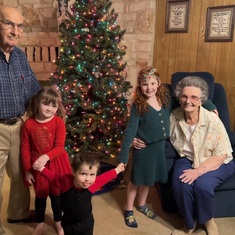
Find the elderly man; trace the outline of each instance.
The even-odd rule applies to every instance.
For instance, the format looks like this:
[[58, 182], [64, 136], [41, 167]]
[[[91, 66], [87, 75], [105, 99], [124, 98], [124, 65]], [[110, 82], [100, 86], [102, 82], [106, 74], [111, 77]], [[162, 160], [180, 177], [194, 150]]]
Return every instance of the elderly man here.
[[[2, 203], [2, 189], [5, 167], [10, 180], [10, 190], [8, 210], [7, 210], [9, 223], [25, 222], [32, 222], [32, 215], [29, 209], [30, 201], [30, 196], [29, 189], [24, 185], [20, 155], [20, 134], [22, 122], [22, 116], [24, 115], [26, 105], [30, 97], [38, 92], [40, 86], [27, 60], [25, 55], [20, 49], [16, 47], [18, 44], [23, 32], [23, 17], [17, 9], [9, 6], [2, 6], [0, 9], [0, 71], [1, 69], [0, 78], [0, 152], [0, 210]], [[5, 234], [0, 221], [0, 233], [1, 235]]]

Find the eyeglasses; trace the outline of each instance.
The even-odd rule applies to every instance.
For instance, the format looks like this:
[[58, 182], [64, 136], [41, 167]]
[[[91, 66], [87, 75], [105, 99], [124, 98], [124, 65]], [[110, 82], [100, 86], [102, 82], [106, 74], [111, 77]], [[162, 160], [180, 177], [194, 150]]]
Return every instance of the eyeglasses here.
[[23, 32], [23, 24], [17, 24], [7, 20], [0, 20], [1, 23], [2, 21], [3, 25], [3, 29], [9, 30], [13, 30], [16, 26], [19, 32]]
[[188, 100], [188, 99], [192, 102], [196, 102], [203, 97], [191, 96], [189, 97], [185, 95], [181, 95], [179, 98], [181, 102], [184, 102]]

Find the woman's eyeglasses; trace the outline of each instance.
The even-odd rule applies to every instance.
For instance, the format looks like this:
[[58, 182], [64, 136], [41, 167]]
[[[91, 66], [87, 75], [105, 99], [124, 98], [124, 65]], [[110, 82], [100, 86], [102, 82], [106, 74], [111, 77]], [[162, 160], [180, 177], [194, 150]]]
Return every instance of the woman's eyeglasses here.
[[181, 102], [184, 102], [188, 100], [188, 99], [192, 102], [196, 102], [203, 97], [191, 96], [189, 96], [189, 97], [185, 95], [181, 95], [179, 98]]
[[2, 21], [2, 28], [8, 30], [12, 30], [17, 27], [17, 29], [19, 32], [23, 32], [23, 24], [17, 24], [7, 20], [0, 20], [1, 23]]

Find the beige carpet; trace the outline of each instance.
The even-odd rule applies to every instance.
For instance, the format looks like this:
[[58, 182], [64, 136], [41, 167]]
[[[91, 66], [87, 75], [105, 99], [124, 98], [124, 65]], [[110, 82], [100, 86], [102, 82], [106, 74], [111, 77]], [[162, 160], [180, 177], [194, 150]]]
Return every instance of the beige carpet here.
[[[123, 210], [125, 205], [126, 189], [120, 189], [116, 188], [110, 192], [97, 196], [93, 196], [93, 212], [95, 219], [94, 235], [141, 235], [170, 235], [172, 230], [172, 229], [181, 227], [183, 223], [182, 219], [176, 214], [172, 214], [164, 213], [161, 209], [155, 188], [151, 188], [149, 197], [148, 198], [148, 205], [155, 210], [158, 215], [157, 219], [154, 221], [149, 219], [145, 216], [137, 211], [134, 212], [139, 226], [138, 228], [129, 228], [124, 224], [123, 215]], [[3, 189], [4, 198], [1, 216], [3, 225], [7, 235], [28, 235], [32, 233], [35, 223], [29, 224], [20, 223], [18, 224], [8, 224], [6, 220], [6, 211], [9, 186], [9, 180], [6, 175], [4, 183], [4, 191]], [[215, 220], [219, 228], [220, 235], [230, 235], [235, 234], [235, 218], [220, 218]], [[48, 201], [46, 223], [44, 231], [44, 235], [57, 235], [53, 227], [52, 215], [49, 200]], [[205, 235], [206, 233], [203, 228], [199, 228], [194, 234], [201, 235]], [[33, 208], [34, 193], [31, 190], [32, 208]]]

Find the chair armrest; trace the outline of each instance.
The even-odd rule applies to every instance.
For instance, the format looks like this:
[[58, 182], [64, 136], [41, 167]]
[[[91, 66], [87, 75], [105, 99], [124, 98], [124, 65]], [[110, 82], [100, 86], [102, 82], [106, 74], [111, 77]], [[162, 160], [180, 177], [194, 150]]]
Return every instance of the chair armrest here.
[[235, 160], [235, 132], [232, 131], [228, 131], [228, 134], [232, 148], [233, 152], [232, 155], [233, 153], [233, 157]]
[[166, 140], [165, 147], [165, 153], [166, 159], [177, 159], [179, 156], [177, 152], [172, 145], [169, 140]]
[[176, 151], [172, 145], [169, 140], [166, 141], [165, 150], [166, 163], [167, 167], [168, 175], [171, 174], [173, 167], [173, 166], [175, 162], [179, 157], [178, 153]]
[[228, 131], [228, 135], [233, 149], [235, 149], [235, 132], [231, 131]]

